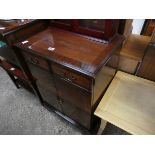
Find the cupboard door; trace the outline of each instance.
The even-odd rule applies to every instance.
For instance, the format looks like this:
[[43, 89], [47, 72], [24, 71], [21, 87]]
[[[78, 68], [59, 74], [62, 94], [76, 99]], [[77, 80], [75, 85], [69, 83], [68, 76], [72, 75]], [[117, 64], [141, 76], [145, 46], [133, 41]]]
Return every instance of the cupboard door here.
[[105, 20], [103, 19], [89, 19], [85, 20], [81, 19], [82, 20], [79, 20], [80, 27], [82, 27], [86, 29], [90, 29], [98, 31], [100, 31], [104, 32], [105, 28]]
[[56, 75], [55, 76], [55, 80], [58, 93], [59, 96], [63, 99], [69, 102], [70, 103], [71, 103], [82, 110], [83, 110], [89, 113], [91, 112], [91, 93], [86, 91], [83, 89], [63, 79]]
[[51, 105], [55, 108], [60, 111], [62, 110], [61, 108], [61, 104], [59, 103], [56, 90], [53, 80], [52, 74], [49, 72], [47, 72], [47, 71], [36, 66], [31, 64], [28, 64], [31, 72], [35, 79], [36, 79], [36, 83], [38, 87], [40, 93], [44, 101]]
[[93, 37], [100, 38], [98, 39], [103, 39], [107, 41], [109, 41], [114, 37], [117, 32], [119, 20], [108, 19], [104, 20], [106, 19], [81, 19], [79, 20], [72, 20], [73, 28], [75, 32], [79, 33]]
[[71, 20], [69, 19], [55, 19], [52, 21], [59, 23], [66, 24], [67, 25], [71, 25]]
[[55, 19], [51, 20], [51, 25], [59, 28], [70, 30], [72, 29], [72, 26], [71, 19]]
[[83, 126], [88, 129], [91, 129], [91, 117], [90, 113], [86, 112], [82, 110], [78, 107], [66, 100], [61, 99], [62, 101], [62, 109], [64, 114], [68, 116], [68, 117], [72, 119]]
[[56, 86], [58, 91], [58, 95], [59, 95], [62, 101], [62, 103], [63, 113], [70, 117], [72, 119], [78, 122], [84, 126], [88, 128], [90, 127], [91, 108], [91, 93], [84, 90], [79, 87], [74, 85], [69, 82], [68, 82], [61, 78], [56, 75], [55, 74], [55, 78]]
[[41, 95], [44, 101], [48, 103], [48, 104], [52, 106], [56, 109], [62, 112], [61, 103], [60, 104], [59, 99], [55, 93], [54, 94], [52, 89], [54, 89], [50, 87], [52, 86], [47, 87], [45, 84], [40, 81], [37, 81], [37, 85]]

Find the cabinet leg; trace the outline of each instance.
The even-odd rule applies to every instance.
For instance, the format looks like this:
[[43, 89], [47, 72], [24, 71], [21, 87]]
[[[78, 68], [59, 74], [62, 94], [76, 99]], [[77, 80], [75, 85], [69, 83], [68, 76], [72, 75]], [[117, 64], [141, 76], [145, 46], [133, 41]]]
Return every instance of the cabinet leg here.
[[97, 135], [101, 135], [106, 126], [107, 122], [107, 121], [101, 119], [101, 122], [100, 127], [97, 133]]

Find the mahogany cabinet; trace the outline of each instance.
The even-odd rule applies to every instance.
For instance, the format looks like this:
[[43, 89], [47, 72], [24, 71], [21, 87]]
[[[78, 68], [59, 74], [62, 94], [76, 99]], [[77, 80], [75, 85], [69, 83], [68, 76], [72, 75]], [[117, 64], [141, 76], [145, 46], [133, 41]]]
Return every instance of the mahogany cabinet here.
[[[36, 83], [44, 102], [50, 105], [56, 110], [67, 116], [73, 120], [87, 129], [91, 130], [94, 126], [95, 121], [96, 119], [93, 113], [97, 105], [110, 82], [113, 78], [115, 74], [116, 69], [110, 61], [115, 54], [118, 54], [123, 42], [124, 38], [120, 35], [116, 35], [111, 42], [107, 43], [97, 41], [87, 37], [77, 34], [73, 32], [49, 26], [48, 28], [22, 41], [15, 44], [14, 46], [16, 54], [20, 60], [20, 63], [24, 70], [27, 75], [32, 77]], [[65, 21], [66, 26], [68, 23], [68, 21]]]

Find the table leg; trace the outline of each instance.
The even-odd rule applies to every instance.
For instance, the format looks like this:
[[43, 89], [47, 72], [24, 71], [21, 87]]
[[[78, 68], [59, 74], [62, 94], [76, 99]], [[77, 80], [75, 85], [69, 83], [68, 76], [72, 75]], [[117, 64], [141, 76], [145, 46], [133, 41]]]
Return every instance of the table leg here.
[[106, 126], [107, 122], [107, 121], [101, 119], [101, 124], [99, 129], [97, 133], [97, 135], [101, 135]]

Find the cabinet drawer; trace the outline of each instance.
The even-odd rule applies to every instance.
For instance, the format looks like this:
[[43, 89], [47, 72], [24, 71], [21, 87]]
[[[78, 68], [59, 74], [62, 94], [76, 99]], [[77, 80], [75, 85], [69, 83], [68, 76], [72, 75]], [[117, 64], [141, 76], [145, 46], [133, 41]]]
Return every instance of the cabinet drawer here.
[[38, 56], [28, 53], [24, 52], [22, 52], [22, 53], [24, 57], [27, 62], [39, 67], [43, 68], [44, 69], [49, 70], [49, 69], [47, 61]]
[[57, 74], [66, 80], [70, 81], [70, 82], [78, 85], [85, 88], [90, 90], [91, 88], [91, 79], [89, 79], [85, 77], [70, 70], [68, 70], [58, 65], [54, 64], [52, 64], [53, 72]]

